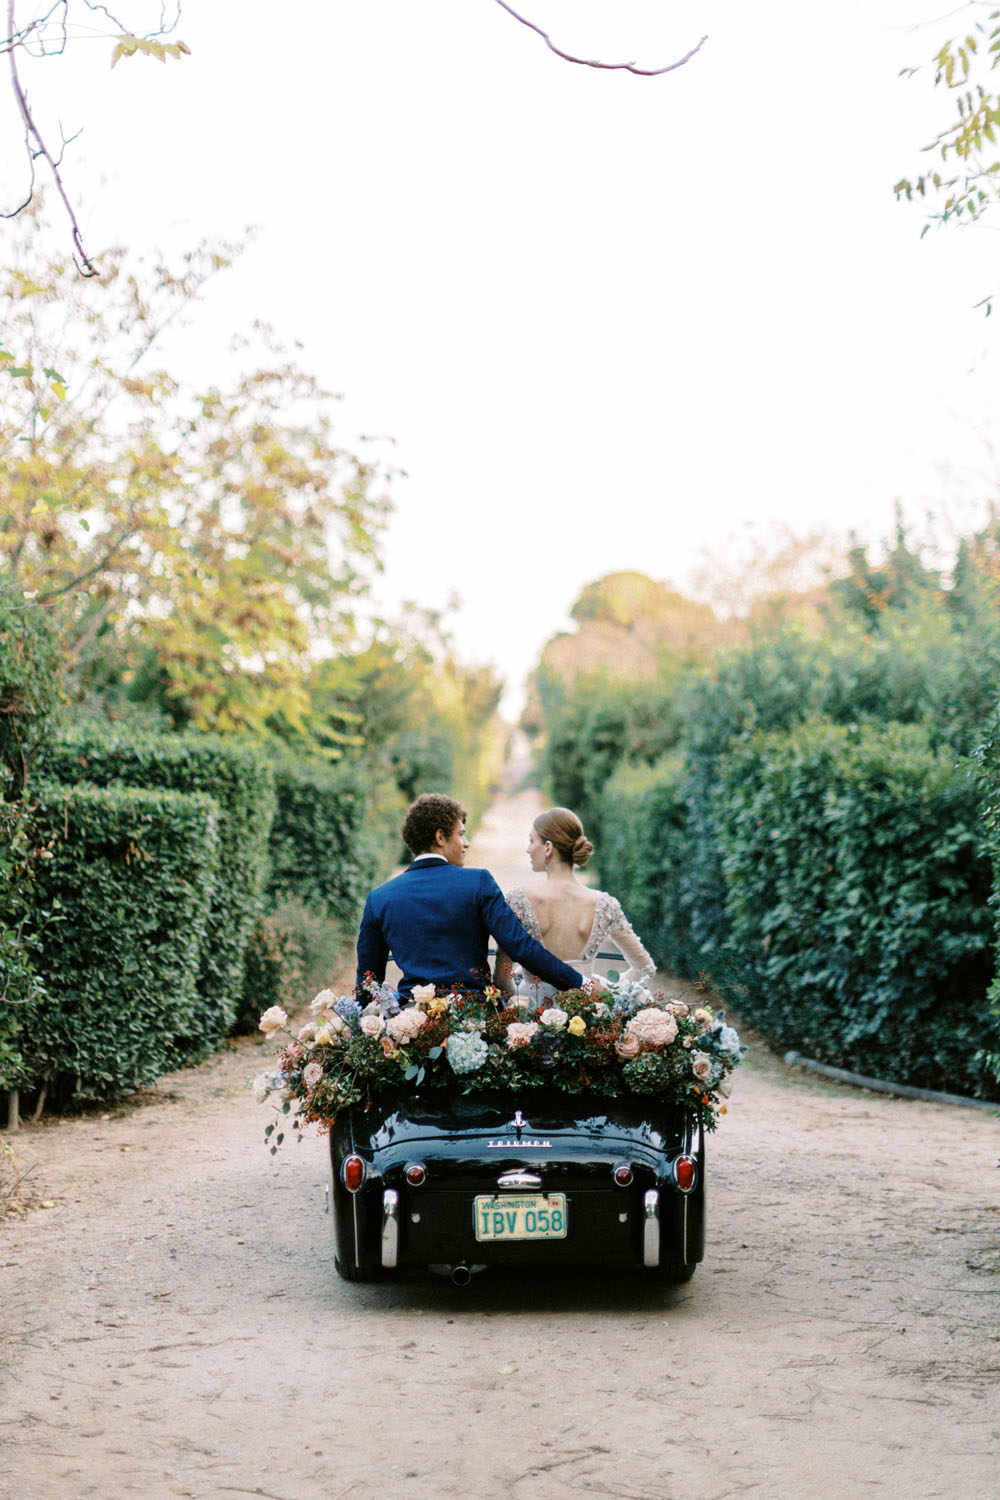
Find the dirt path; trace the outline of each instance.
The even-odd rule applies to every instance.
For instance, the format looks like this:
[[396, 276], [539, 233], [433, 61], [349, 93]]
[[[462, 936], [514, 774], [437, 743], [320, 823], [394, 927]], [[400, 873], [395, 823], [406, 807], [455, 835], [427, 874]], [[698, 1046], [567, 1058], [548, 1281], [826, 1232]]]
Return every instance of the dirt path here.
[[[659, 1292], [595, 1272], [531, 1278], [489, 1272], [465, 1292], [423, 1277], [381, 1286], [347, 1286], [335, 1277], [324, 1215], [325, 1142], [311, 1138], [269, 1157], [261, 1140], [267, 1114], [242, 1087], [267, 1054], [253, 1041], [163, 1082], [153, 1102], [127, 1113], [32, 1127], [16, 1138], [41, 1194], [56, 1206], [0, 1225], [0, 1494], [10, 1500], [103, 1500], [259, 1496], [280, 1500], [578, 1500], [582, 1494], [637, 1500], [723, 1500], [728, 1497], [911, 1500], [996, 1495], [1000, 1438], [1000, 1174], [1000, 1127], [991, 1114], [861, 1094], [790, 1073], [760, 1048], [752, 1052], [709, 1153], [709, 1255], [689, 1286]], [[472, 852], [504, 881], [520, 873], [533, 796], [525, 793], [495, 808]]]

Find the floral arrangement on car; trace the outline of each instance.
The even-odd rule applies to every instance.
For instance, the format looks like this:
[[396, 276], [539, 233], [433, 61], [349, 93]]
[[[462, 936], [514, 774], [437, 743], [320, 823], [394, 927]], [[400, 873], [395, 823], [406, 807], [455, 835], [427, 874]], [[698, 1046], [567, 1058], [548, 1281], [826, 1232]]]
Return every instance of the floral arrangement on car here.
[[287, 1115], [295, 1104], [299, 1121], [329, 1125], [342, 1108], [366, 1101], [387, 1087], [446, 1087], [463, 1093], [541, 1087], [613, 1097], [631, 1092], [679, 1105], [697, 1115], [707, 1129], [713, 1129], [730, 1093], [731, 1075], [746, 1048], [723, 1014], [650, 992], [642, 981], [612, 981], [598, 997], [578, 988], [543, 1001], [518, 995], [507, 1001], [495, 987], [480, 993], [415, 985], [411, 1003], [402, 1002], [394, 990], [369, 978], [356, 997], [337, 997], [326, 988], [311, 1003], [312, 1018], [293, 1036], [284, 1009], [271, 1006], [258, 1025], [268, 1038], [283, 1039], [277, 1068], [251, 1081], [255, 1097], [263, 1101], [276, 1091]]

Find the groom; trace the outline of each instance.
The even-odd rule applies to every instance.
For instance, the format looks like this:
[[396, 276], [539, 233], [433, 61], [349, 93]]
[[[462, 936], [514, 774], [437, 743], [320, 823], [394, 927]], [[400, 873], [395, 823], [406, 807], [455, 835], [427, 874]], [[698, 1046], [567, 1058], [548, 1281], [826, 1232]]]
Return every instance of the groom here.
[[400, 995], [408, 1000], [415, 985], [456, 986], [481, 991], [491, 982], [488, 954], [489, 935], [493, 935], [500, 947], [533, 974], [560, 990], [583, 986], [583, 976], [530, 937], [506, 902], [496, 882], [487, 870], [462, 868], [468, 843], [465, 833], [466, 811], [452, 797], [425, 793], [410, 806], [402, 830], [403, 841], [415, 856], [406, 871], [370, 892], [365, 905], [357, 945], [357, 984], [368, 974], [383, 982], [389, 953], [402, 971]]

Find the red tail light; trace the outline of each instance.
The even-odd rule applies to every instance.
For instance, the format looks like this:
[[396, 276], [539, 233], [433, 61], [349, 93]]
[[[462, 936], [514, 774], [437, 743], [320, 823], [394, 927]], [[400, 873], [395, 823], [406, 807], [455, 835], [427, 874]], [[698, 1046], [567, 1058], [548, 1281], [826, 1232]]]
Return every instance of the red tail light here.
[[342, 1167], [342, 1176], [345, 1187], [352, 1193], [359, 1191], [365, 1179], [365, 1164], [362, 1158], [355, 1154], [345, 1158]]
[[633, 1180], [633, 1171], [630, 1165], [622, 1163], [614, 1167], [613, 1177], [616, 1184], [623, 1187], [629, 1186]]
[[676, 1158], [673, 1164], [673, 1172], [674, 1180], [679, 1190], [684, 1193], [690, 1192], [695, 1186], [697, 1179], [697, 1164], [696, 1159], [688, 1155], [681, 1155]]
[[417, 1187], [423, 1184], [426, 1178], [426, 1169], [422, 1163], [409, 1163], [405, 1170], [405, 1179], [410, 1186]]

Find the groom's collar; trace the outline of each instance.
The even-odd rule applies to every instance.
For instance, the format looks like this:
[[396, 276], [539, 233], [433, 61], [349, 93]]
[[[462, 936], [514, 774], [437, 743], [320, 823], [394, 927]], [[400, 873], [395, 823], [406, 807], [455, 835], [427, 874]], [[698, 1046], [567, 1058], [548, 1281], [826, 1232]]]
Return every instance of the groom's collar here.
[[432, 861], [443, 863], [448, 863], [447, 859], [442, 855], [435, 853], [423, 853], [415, 857], [411, 864], [411, 868], [415, 865]]

